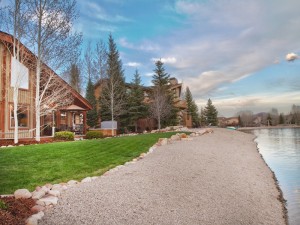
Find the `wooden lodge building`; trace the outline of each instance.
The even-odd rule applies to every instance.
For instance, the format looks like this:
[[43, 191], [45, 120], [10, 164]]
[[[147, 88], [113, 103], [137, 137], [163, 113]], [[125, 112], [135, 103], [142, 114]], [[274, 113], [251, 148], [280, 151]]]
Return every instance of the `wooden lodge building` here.
[[[178, 122], [177, 126], [178, 125], [184, 126], [190, 128], [192, 127], [192, 119], [190, 115], [188, 114], [187, 109], [187, 105], [185, 100], [181, 99], [182, 89], [182, 83], [178, 83], [177, 79], [173, 77], [174, 78], [170, 78], [170, 80], [169, 89], [173, 92], [174, 98], [173, 103], [176, 108], [178, 108], [178, 112], [177, 116]], [[143, 118], [138, 120], [137, 124], [138, 128], [138, 132], [149, 131], [154, 130], [152, 129], [157, 129], [158, 127], [156, 120], [152, 118]], [[144, 103], [149, 104], [151, 101], [150, 97], [152, 91], [152, 87], [145, 87], [144, 85], [143, 89], [144, 93]], [[95, 84], [94, 94], [97, 100], [101, 95], [101, 94], [103, 86], [103, 81], [100, 81]], [[130, 89], [130, 85], [128, 83], [126, 88]], [[100, 105], [98, 105], [98, 111], [100, 107]], [[100, 120], [99, 123], [101, 122]]]
[[[41, 116], [41, 136], [52, 136], [52, 128], [55, 127], [57, 131], [67, 130], [72, 131], [78, 134], [85, 134], [87, 126], [86, 123], [86, 112], [92, 108], [91, 104], [61, 78], [50, 69], [47, 65], [43, 65], [41, 77], [46, 76], [50, 73], [54, 74], [56, 80], [59, 80], [58, 85], [62, 85], [69, 94], [70, 100], [68, 104], [58, 108]], [[6, 33], [0, 31], [0, 139], [14, 139], [14, 133], [13, 100], [13, 84], [12, 80], [15, 79], [12, 74], [14, 67], [13, 58], [11, 54], [13, 46], [13, 37]], [[24, 79], [19, 89], [18, 100], [19, 107], [18, 108], [19, 136], [20, 139], [27, 138], [35, 138], [35, 94], [36, 70], [35, 72], [36, 59], [35, 55], [27, 48], [23, 45], [21, 45], [22, 51], [27, 54], [26, 59], [21, 65], [27, 72]], [[50, 104], [57, 104], [55, 101]], [[54, 91], [50, 89], [48, 92]]]

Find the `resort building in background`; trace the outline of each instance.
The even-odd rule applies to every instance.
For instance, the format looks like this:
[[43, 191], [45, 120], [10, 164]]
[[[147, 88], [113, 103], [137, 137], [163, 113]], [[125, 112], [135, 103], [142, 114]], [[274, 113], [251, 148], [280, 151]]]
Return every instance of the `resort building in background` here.
[[[182, 83], [178, 83], [178, 81], [175, 77], [170, 79], [169, 89], [173, 94], [173, 102], [174, 106], [178, 109], [177, 120], [178, 120], [178, 124], [176, 125], [179, 125], [191, 128], [192, 126], [192, 119], [190, 115], [188, 114], [187, 109], [187, 105], [186, 101], [182, 98]], [[152, 118], [148, 117], [146, 118], [142, 118], [138, 120], [138, 132], [150, 131], [154, 129], [157, 129], [157, 121]], [[150, 85], [149, 87], [143, 86], [144, 96], [144, 103], [148, 104], [152, 101], [151, 98], [152, 87]], [[94, 92], [96, 99], [99, 99], [101, 95], [102, 90], [105, 80], [99, 80], [95, 85], [95, 90]], [[131, 88], [130, 84], [126, 84], [127, 89]], [[101, 124], [101, 118], [99, 118], [99, 124]], [[100, 107], [101, 107], [98, 103], [98, 111]]]

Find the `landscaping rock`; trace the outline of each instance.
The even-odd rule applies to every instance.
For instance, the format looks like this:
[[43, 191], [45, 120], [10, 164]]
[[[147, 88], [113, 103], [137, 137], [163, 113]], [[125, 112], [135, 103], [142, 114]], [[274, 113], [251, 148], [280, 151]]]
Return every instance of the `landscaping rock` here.
[[98, 176], [94, 176], [90, 178], [93, 180], [95, 180], [99, 178]]
[[159, 138], [159, 139], [158, 143], [162, 146], [169, 144], [168, 143], [168, 139], [166, 138]]
[[91, 177], [87, 177], [82, 180], [80, 181], [83, 183], [87, 183], [92, 181]]
[[51, 189], [45, 186], [42, 186], [40, 190], [45, 191], [43, 192], [48, 193], [50, 190]]
[[45, 191], [41, 189], [42, 190], [32, 192], [32, 199], [36, 199], [35, 200], [42, 198], [44, 195], [45, 197], [46, 192]]
[[180, 141], [181, 139], [179, 135], [173, 135], [169, 138], [173, 141]]
[[41, 211], [44, 211], [45, 209], [45, 207], [40, 205], [35, 205], [35, 206], [31, 208], [31, 211], [35, 213], [37, 213]]
[[32, 194], [26, 189], [19, 189], [14, 192], [14, 196], [16, 199], [23, 198], [27, 199], [28, 198], [32, 197]]
[[44, 201], [37, 200], [36, 203], [37, 205], [44, 206], [46, 205]]
[[38, 219], [36, 220], [41, 220], [44, 215], [44, 212], [42, 211], [39, 212], [31, 216], [32, 217]]
[[142, 159], [148, 154], [144, 153], [141, 153], [139, 157], [141, 159]]
[[75, 180], [71, 180], [66, 183], [69, 185], [75, 185], [79, 182]]
[[60, 196], [60, 191], [58, 190], [50, 190], [48, 193], [48, 194], [56, 197]]
[[56, 190], [60, 191], [64, 189], [63, 188], [61, 184], [54, 184], [51, 189], [52, 190]]
[[58, 201], [58, 198], [54, 196], [48, 195], [50, 196], [47, 196], [43, 198], [42, 198], [38, 201], [43, 202], [44, 202], [46, 206], [49, 205], [56, 205]]
[[49, 189], [52, 189], [53, 185], [49, 183], [45, 184], [47, 185], [43, 185]]
[[28, 218], [25, 222], [26, 225], [38, 225], [38, 220], [36, 218], [31, 216], [31, 217]]

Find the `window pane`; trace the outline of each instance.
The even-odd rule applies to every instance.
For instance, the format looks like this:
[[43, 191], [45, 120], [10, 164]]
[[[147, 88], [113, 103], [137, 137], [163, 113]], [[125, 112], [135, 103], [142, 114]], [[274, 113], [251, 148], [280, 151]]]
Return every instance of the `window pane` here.
[[[19, 127], [28, 127], [28, 126], [29, 118], [28, 120], [29, 114], [28, 107], [26, 106], [19, 106], [17, 112], [18, 123]], [[14, 113], [13, 107], [11, 104], [10, 109], [10, 127], [14, 127], [15, 126]]]

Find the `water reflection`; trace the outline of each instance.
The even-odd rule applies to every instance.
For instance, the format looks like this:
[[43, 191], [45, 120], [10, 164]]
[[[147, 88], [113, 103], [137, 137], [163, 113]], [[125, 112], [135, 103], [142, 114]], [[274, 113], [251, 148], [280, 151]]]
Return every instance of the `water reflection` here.
[[287, 201], [287, 205], [290, 225], [300, 225], [300, 128], [285, 128], [283, 129], [259, 129], [251, 131], [258, 137], [255, 140], [258, 145], [259, 151], [263, 156], [266, 162], [273, 171], [274, 171], [279, 182], [279, 184], [283, 192], [284, 197]]

